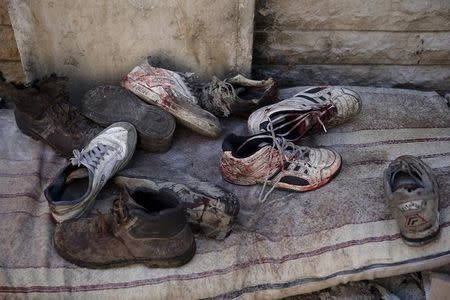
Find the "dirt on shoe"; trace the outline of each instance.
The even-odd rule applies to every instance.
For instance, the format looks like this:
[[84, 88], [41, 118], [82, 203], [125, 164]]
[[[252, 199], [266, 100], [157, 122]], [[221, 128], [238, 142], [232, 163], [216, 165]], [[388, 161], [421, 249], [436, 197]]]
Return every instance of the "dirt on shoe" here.
[[[266, 133], [250, 136], [238, 136], [231, 134], [226, 137], [222, 145], [222, 154], [220, 168], [222, 177], [228, 182], [240, 185], [253, 185], [259, 183], [263, 184], [259, 200], [265, 201], [274, 188], [288, 189], [300, 192], [304, 192], [316, 189], [326, 184], [337, 175], [341, 167], [341, 156], [333, 150], [325, 148], [314, 148], [296, 145], [280, 137], [275, 137]], [[262, 197], [266, 185], [273, 187]]]
[[157, 106], [151, 105], [143, 101], [129, 91], [119, 86], [99, 86], [87, 92], [84, 96], [81, 102], [81, 110], [83, 115], [102, 126], [108, 126], [116, 122], [122, 121], [131, 123], [137, 130], [139, 137], [138, 147], [151, 152], [165, 152], [170, 148], [176, 125], [175, 120], [172, 115]]
[[231, 115], [240, 115], [247, 116], [257, 108], [271, 104], [277, 100], [278, 90], [276, 82], [271, 78], [264, 80], [251, 80], [240, 74], [233, 77], [221, 80], [214, 76], [211, 82], [204, 86], [199, 97], [202, 107], [219, 117], [227, 117]]
[[40, 140], [49, 145], [62, 155], [66, 157], [70, 157], [73, 149], [80, 149], [102, 130], [100, 126], [82, 116], [78, 110], [68, 102], [69, 97], [66, 87], [66, 83], [67, 79], [63, 77], [51, 76], [35, 82], [29, 87], [18, 87], [0, 80], [0, 94], [7, 94], [12, 100], [15, 106], [15, 117], [18, 128], [25, 134], [35, 139]]
[[181, 123], [185, 126], [198, 133], [205, 136], [216, 138], [220, 135], [221, 127], [219, 120], [211, 113], [201, 108], [196, 97], [184, 75], [176, 72], [165, 69], [153, 67], [147, 61], [141, 65], [137, 66], [122, 80], [121, 85], [135, 94], [147, 102], [158, 106], [170, 113]]
[[388, 166], [384, 173], [384, 187], [386, 195], [386, 201], [391, 210], [393, 216], [397, 221], [403, 241], [410, 246], [419, 246], [431, 242], [437, 238], [440, 229], [439, 216], [439, 191], [437, 182], [430, 167], [421, 160], [413, 156], [405, 155], [397, 158]]
[[224, 189], [181, 172], [169, 171], [165, 174], [158, 172], [158, 174], [149, 174], [148, 168], [133, 168], [120, 171], [113, 181], [119, 186], [127, 189], [131, 191], [144, 188], [157, 191], [164, 189], [170, 190], [177, 194], [187, 212], [189, 223], [199, 229], [207, 237], [221, 240], [225, 238], [229, 235], [236, 220], [240, 206], [238, 198], [232, 193]]
[[65, 221], [56, 227], [53, 238], [55, 247], [60, 256], [70, 262], [82, 267], [93, 268], [109, 268], [126, 266], [134, 264], [143, 264], [149, 267], [175, 267], [183, 265], [190, 261], [195, 253], [195, 239], [186, 220], [182, 206], [177, 196], [169, 191], [154, 192], [143, 189], [129, 193], [126, 189], [122, 192], [123, 197], [115, 201], [109, 214], [105, 215], [98, 212], [96, 217]]
[[349, 120], [355, 116], [360, 112], [362, 105], [361, 97], [355, 92], [346, 88], [330, 86], [320, 86], [306, 89], [298, 93], [292, 97], [279, 102], [259, 109], [252, 113], [248, 119], [248, 129], [251, 134], [255, 134], [263, 132], [271, 132], [290, 141], [296, 141], [313, 132], [332, 127], [339, 125]]

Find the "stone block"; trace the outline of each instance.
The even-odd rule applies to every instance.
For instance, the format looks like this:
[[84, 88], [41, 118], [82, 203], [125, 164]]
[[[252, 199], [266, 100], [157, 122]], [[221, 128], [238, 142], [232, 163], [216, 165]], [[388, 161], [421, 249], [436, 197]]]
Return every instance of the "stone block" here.
[[12, 27], [10, 26], [0, 26], [0, 60], [20, 60], [20, 56], [18, 51], [16, 42], [14, 37], [14, 33]]
[[327, 1], [307, 0], [263, 0], [257, 2], [255, 15], [256, 29], [276, 28], [280, 29], [331, 30], [366, 30], [371, 31], [375, 30], [392, 31], [437, 31], [450, 30], [450, 0], [435, 0], [431, 1], [415, 0], [402, 1], [384, 0], [372, 0], [368, 1], [354, 0], [331, 0]]
[[0, 0], [0, 25], [11, 25], [8, 13], [7, 4], [7, 0]]
[[407, 32], [329, 31], [271, 31], [259, 31], [255, 32], [254, 53], [254, 63], [259, 64], [367, 64], [395, 64], [404, 65], [427, 64], [450, 64], [450, 32]]
[[17, 61], [0, 61], [0, 71], [5, 79], [9, 82], [14, 82], [21, 83], [25, 81], [25, 75], [23, 71], [21, 63]]

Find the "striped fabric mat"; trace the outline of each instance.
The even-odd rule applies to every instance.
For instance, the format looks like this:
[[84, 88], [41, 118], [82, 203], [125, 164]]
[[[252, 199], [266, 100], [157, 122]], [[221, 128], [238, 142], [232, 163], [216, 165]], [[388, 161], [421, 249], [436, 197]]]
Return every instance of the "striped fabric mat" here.
[[[346, 282], [394, 275], [437, 267], [450, 262], [450, 110], [443, 99], [435, 93], [376, 88], [354, 88], [362, 95], [364, 107], [361, 114], [352, 122], [306, 139], [302, 143], [331, 147], [341, 153], [344, 165], [339, 176], [321, 189], [307, 193], [273, 192], [264, 204], [257, 204], [261, 186], [246, 187], [230, 185], [221, 179], [218, 168], [222, 140], [208, 140], [179, 127], [172, 150], [164, 154], [137, 153], [130, 165], [145, 167], [155, 176], [160, 172], [183, 171], [202, 179], [211, 181], [236, 193], [241, 200], [242, 208], [238, 222], [231, 236], [224, 241], [209, 240], [197, 235], [198, 251], [193, 260], [182, 268], [168, 269], [153, 269], [137, 266], [108, 270], [92, 270], [79, 268], [61, 259], [52, 247], [51, 235], [54, 228], [42, 190], [57, 171], [65, 162], [44, 145], [21, 134], [15, 126], [13, 113], [9, 110], [0, 110], [0, 244], [0, 297], [60, 298], [70, 296], [80, 298], [101, 299], [146, 298], [150, 299], [225, 298], [275, 298], [310, 292]], [[423, 247], [411, 248], [402, 243], [398, 230], [385, 205], [381, 174], [390, 161], [402, 154], [412, 154], [420, 157], [434, 169], [441, 189], [441, 235], [439, 240]], [[224, 135], [230, 132], [245, 134], [247, 125], [241, 120], [225, 120]], [[106, 211], [112, 199], [110, 187], [100, 195], [96, 205]], [[282, 90], [282, 97], [293, 95], [298, 88]]]

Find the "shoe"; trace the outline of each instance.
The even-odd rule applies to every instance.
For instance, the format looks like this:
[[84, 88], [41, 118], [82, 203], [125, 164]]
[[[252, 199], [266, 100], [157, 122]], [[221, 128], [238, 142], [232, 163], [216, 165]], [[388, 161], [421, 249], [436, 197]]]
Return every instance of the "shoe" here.
[[147, 104], [132, 93], [122, 87], [116, 86], [99, 86], [87, 92], [84, 96], [81, 102], [83, 115], [102, 126], [108, 126], [116, 122], [122, 121], [131, 123], [137, 130], [139, 137], [139, 141], [138, 146], [147, 151], [154, 152], [166, 152], [170, 147], [175, 127], [175, 120], [169, 113], [156, 106]]
[[135, 94], [147, 102], [158, 106], [172, 114], [178, 120], [184, 125], [199, 134], [214, 138], [219, 136], [221, 129], [220, 122], [215, 116], [201, 108], [198, 104], [198, 100], [194, 95], [190, 88], [186, 78], [183, 74], [160, 68], [152, 67], [147, 61], [145, 63], [134, 68], [122, 81], [122, 86]]
[[239, 75], [221, 81], [217, 77], [213, 77], [212, 81], [203, 88], [200, 98], [201, 107], [219, 117], [227, 117], [231, 115], [248, 115], [259, 107], [271, 104], [277, 100], [278, 89], [275, 81], [271, 78], [264, 80], [251, 80], [239, 74]]
[[263, 133], [252, 136], [237, 136], [233, 134], [227, 136], [224, 141], [222, 147], [223, 151], [220, 168], [222, 176], [225, 180], [234, 184], [243, 185], [250, 185], [261, 183], [271, 185], [275, 188], [280, 188], [303, 192], [316, 189], [324, 185], [336, 176], [341, 166], [341, 158], [339, 154], [332, 150], [323, 148], [313, 148], [296, 145], [282, 138]]
[[78, 149], [86, 144], [102, 130], [100, 126], [82, 116], [78, 110], [66, 100], [70, 98], [66, 89], [66, 84], [67, 78], [52, 76], [36, 82], [31, 87], [18, 89], [14, 86], [5, 82], [0, 81], [0, 93], [11, 96], [15, 106], [15, 117], [18, 128], [25, 134], [35, 139], [40, 140], [49, 145], [63, 156], [70, 157], [73, 149]]
[[159, 172], [149, 177], [147, 168], [137, 168], [133, 169], [126, 169], [117, 174], [113, 181], [120, 187], [133, 191], [144, 188], [156, 191], [164, 189], [167, 189], [177, 194], [187, 212], [189, 223], [200, 229], [207, 237], [221, 240], [227, 237], [230, 233], [239, 211], [239, 200], [235, 195], [223, 189], [212, 184], [192, 177], [184, 173], [170, 172], [166, 174]]
[[312, 130], [316, 130], [322, 128], [326, 131], [326, 127], [333, 127], [343, 123], [357, 115], [361, 109], [361, 98], [357, 93], [348, 89], [339, 87], [314, 87], [304, 90], [290, 98], [279, 102], [275, 104], [261, 108], [251, 114], [248, 120], [248, 129], [251, 134], [256, 134], [262, 132], [271, 132], [290, 141], [297, 141]]
[[437, 182], [432, 172], [431, 168], [419, 159], [413, 156], [405, 155], [397, 158], [388, 166], [384, 173], [384, 186], [387, 203], [391, 210], [393, 216], [397, 221], [403, 241], [410, 246], [418, 246], [428, 243], [437, 238], [440, 229], [438, 208], [439, 204], [439, 192]]
[[45, 190], [44, 194], [48, 201], [53, 218], [58, 222], [80, 217], [88, 211], [93, 205], [97, 195], [111, 177], [117, 172], [126, 166], [133, 154], [135, 149], [137, 138], [137, 134], [135, 128], [131, 124], [124, 122], [118, 122], [103, 130], [100, 134], [90, 141], [86, 147], [81, 151], [75, 150], [73, 152], [74, 156], [69, 164], [60, 171]]
[[149, 267], [177, 267], [185, 264], [191, 260], [195, 253], [196, 247], [194, 237], [187, 223], [182, 206], [174, 194], [163, 190], [157, 193], [141, 189], [130, 193], [123, 191], [124, 198], [116, 200], [109, 214], [105, 215], [99, 212], [96, 217], [71, 220], [61, 223], [56, 227], [53, 238], [54, 244], [58, 254], [66, 260], [81, 267], [92, 268], [104, 268], [121, 267], [136, 264], [143, 264]]

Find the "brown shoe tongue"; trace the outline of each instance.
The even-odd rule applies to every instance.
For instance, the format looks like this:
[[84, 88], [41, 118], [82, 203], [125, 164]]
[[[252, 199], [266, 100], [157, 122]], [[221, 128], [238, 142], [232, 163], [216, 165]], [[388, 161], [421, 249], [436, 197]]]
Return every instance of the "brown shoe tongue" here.
[[69, 174], [66, 179], [65, 183], [68, 184], [69, 184], [75, 180], [84, 178], [89, 177], [89, 173], [88, 169], [84, 167], [80, 167]]

